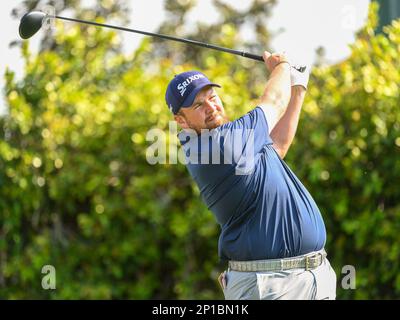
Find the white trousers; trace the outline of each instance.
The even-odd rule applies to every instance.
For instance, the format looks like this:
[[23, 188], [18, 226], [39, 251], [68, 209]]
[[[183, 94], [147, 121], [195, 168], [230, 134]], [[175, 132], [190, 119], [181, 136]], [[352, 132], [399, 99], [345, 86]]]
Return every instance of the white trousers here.
[[302, 268], [282, 271], [266, 272], [243, 272], [228, 270], [220, 276], [219, 280], [226, 300], [334, 300], [336, 297], [336, 275], [328, 260], [327, 258], [319, 267], [310, 270], [306, 270]]

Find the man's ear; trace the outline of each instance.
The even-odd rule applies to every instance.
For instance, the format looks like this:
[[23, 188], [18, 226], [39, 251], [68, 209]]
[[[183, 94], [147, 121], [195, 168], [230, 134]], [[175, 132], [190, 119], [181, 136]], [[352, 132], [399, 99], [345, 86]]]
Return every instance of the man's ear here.
[[189, 127], [189, 126], [184, 116], [178, 114], [173, 116], [175, 120], [179, 125], [181, 127], [184, 129], [188, 129]]

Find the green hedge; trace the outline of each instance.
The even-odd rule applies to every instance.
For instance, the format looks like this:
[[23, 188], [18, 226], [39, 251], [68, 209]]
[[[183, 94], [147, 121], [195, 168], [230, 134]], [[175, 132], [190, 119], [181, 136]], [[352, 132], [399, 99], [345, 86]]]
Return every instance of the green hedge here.
[[[338, 276], [338, 298], [377, 299], [399, 298], [400, 294], [399, 258], [400, 254], [399, 230], [400, 224], [400, 126], [399, 97], [400, 69], [399, 53], [400, 45], [400, 21], [394, 21], [392, 25], [386, 29], [387, 35], [375, 36], [373, 31], [376, 25], [376, 5], [372, 5], [368, 25], [360, 33], [356, 42], [352, 47], [352, 53], [348, 60], [328, 68], [320, 68], [314, 71], [300, 127], [293, 150], [288, 156], [289, 161], [308, 187], [322, 210], [328, 231], [328, 252]], [[356, 270], [356, 290], [342, 290], [341, 281], [345, 274], [341, 274], [344, 265], [353, 265]]]

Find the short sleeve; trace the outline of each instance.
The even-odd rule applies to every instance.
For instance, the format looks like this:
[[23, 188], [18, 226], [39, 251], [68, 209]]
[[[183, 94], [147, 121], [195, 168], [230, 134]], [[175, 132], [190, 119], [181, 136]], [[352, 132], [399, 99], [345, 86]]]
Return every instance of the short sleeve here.
[[226, 124], [218, 128], [214, 133], [215, 136], [219, 135], [219, 136], [224, 138], [224, 144], [229, 143], [236, 146], [241, 144], [244, 148], [246, 143], [250, 143], [249, 138], [255, 139], [253, 143], [255, 152], [260, 152], [266, 145], [273, 144], [273, 142], [269, 134], [268, 124], [265, 117], [264, 112], [260, 107], [256, 107], [256, 108], [234, 121]]

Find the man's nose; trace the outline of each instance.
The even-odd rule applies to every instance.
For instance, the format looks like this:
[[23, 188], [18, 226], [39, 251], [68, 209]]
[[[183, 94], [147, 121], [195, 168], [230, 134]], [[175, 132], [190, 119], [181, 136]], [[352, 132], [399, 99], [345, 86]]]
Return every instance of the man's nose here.
[[210, 100], [206, 100], [206, 108], [207, 112], [214, 112], [216, 109], [216, 105], [211, 101]]

